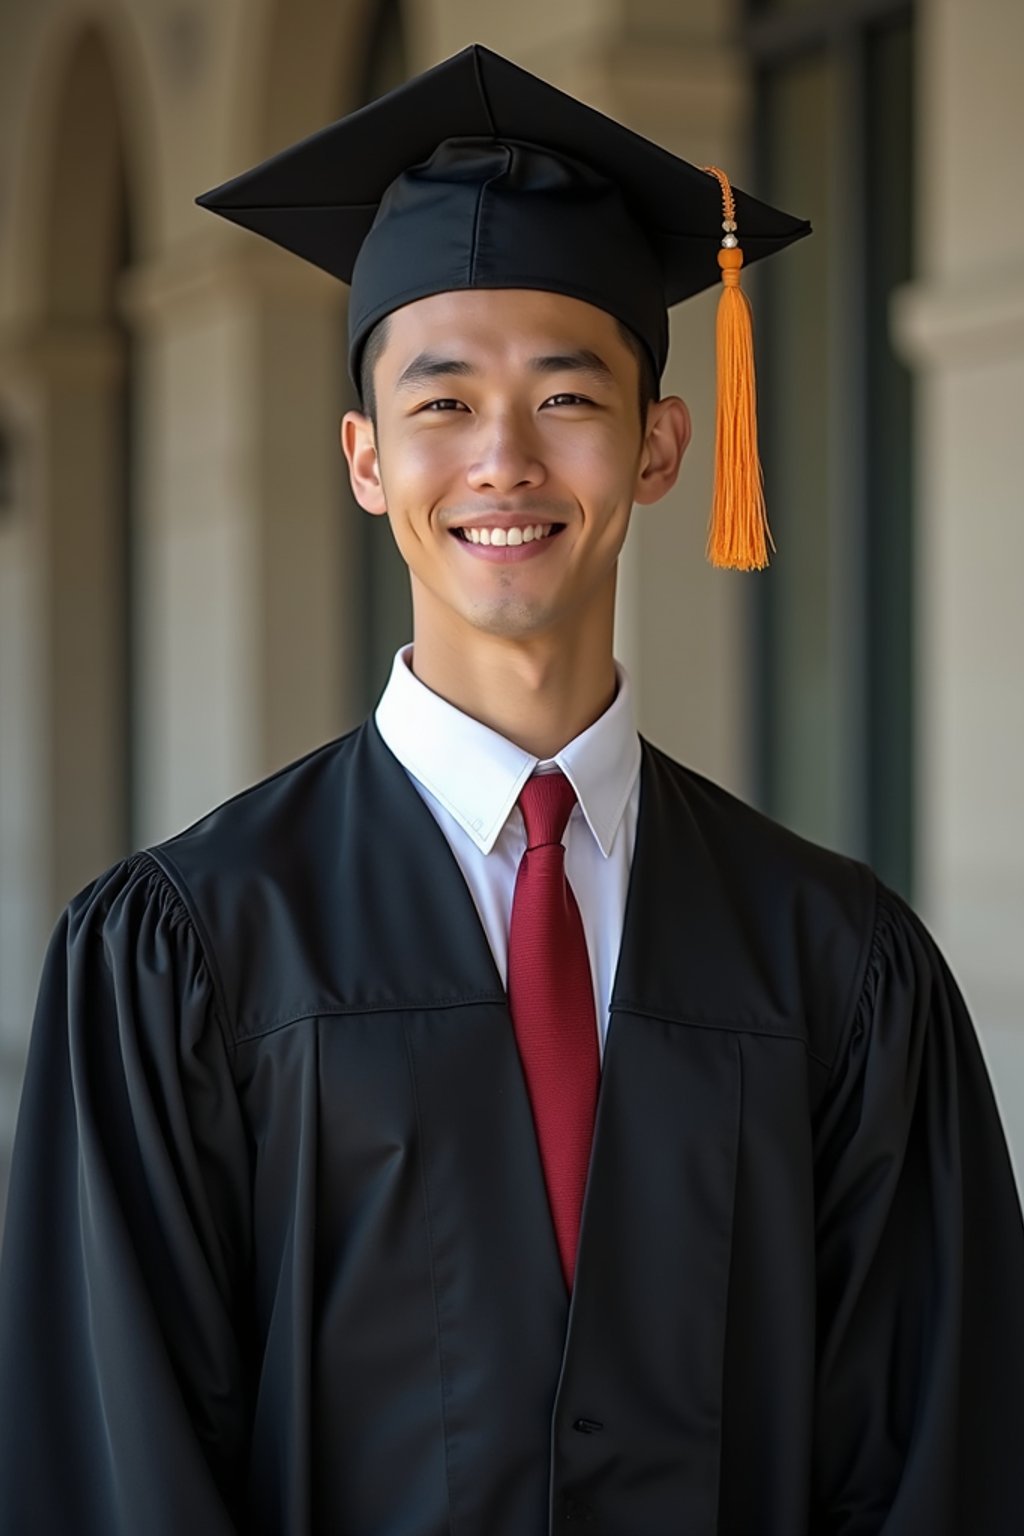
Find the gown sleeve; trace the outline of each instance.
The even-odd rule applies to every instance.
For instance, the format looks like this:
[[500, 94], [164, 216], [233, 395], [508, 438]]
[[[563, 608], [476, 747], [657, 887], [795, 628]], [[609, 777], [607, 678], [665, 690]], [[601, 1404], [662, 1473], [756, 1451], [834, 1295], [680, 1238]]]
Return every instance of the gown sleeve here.
[[818, 1124], [817, 1185], [819, 1278], [817, 1427], [814, 1536], [1009, 1536], [1024, 1529], [1024, 1235], [1019, 1201], [986, 1070], [963, 1000], [938, 950], [917, 918], [897, 897], [882, 889], [864, 984], [849, 1034], [834, 1066]]
[[237, 1531], [247, 1434], [242, 1317], [235, 1303], [248, 1260], [246, 1139], [225, 1050], [216, 984], [182, 900], [151, 858], [141, 854], [100, 878], [70, 905], [53, 936], [43, 971], [15, 1143], [0, 1279], [0, 1499], [3, 1529], [41, 1536], [223, 1536]]

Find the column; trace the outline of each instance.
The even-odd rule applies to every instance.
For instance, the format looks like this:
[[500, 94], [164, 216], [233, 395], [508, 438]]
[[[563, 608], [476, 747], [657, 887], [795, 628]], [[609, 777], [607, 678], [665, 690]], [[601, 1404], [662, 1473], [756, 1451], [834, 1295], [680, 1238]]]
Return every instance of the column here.
[[248, 236], [235, 240], [233, 232], [133, 277], [124, 299], [140, 335], [140, 415], [143, 426], [139, 542], [141, 827], [146, 840], [168, 835], [222, 800], [350, 724], [345, 549], [353, 517], [336, 429], [347, 400], [342, 376], [343, 292], [339, 284]]

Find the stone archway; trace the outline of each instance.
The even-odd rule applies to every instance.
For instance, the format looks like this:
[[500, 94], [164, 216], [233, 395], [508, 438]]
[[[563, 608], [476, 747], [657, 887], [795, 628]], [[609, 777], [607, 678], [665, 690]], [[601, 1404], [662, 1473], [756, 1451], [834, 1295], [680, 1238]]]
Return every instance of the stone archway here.
[[[131, 342], [118, 310], [120, 284], [135, 247], [139, 173], [149, 148], [148, 123], [126, 122], [122, 74], [131, 45], [111, 16], [111, 28], [69, 11], [43, 33], [27, 70], [18, 241], [11, 249], [16, 325], [5, 332], [0, 367], [4, 409], [16, 432], [20, 465], [18, 497], [5, 522], [0, 561], [14, 599], [0, 616], [0, 642], [4, 649], [5, 772], [0, 820], [0, 957], [7, 977], [30, 975], [60, 905], [91, 876], [128, 848], [132, 831], [131, 804], [130, 445]], [[16, 985], [18, 1018], [25, 1010], [24, 988]]]
[[42, 39], [26, 94], [26, 147], [16, 267], [20, 266], [16, 330], [6, 333], [0, 366], [0, 404], [12, 445], [14, 474], [0, 533], [0, 683], [4, 719], [0, 811], [0, 1108], [0, 1184], [43, 945], [60, 907], [72, 894], [128, 848], [131, 840], [131, 478], [130, 463], [131, 341], [118, 313], [118, 288], [134, 247], [132, 166], [118, 82], [120, 57], [98, 26], [66, 15]]

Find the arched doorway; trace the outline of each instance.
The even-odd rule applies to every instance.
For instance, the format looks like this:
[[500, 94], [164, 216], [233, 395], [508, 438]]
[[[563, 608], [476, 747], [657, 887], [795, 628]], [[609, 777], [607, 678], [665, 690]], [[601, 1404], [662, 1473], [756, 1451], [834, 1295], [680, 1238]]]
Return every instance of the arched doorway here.
[[21, 275], [13, 330], [0, 362], [0, 815], [0, 1203], [42, 950], [62, 903], [129, 847], [133, 839], [132, 624], [132, 345], [118, 314], [119, 282], [135, 246], [126, 134], [108, 41], [93, 25], [70, 31], [66, 20], [46, 36], [33, 65], [22, 202], [14, 264]]

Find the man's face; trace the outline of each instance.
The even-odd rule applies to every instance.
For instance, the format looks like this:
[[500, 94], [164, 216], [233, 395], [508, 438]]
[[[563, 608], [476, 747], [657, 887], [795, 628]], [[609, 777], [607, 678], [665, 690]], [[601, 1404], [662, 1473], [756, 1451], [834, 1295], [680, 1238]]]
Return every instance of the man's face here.
[[579, 621], [591, 605], [611, 602], [616, 564], [635, 499], [652, 499], [643, 473], [650, 454], [638, 411], [638, 363], [612, 317], [596, 307], [562, 295], [526, 290], [467, 290], [428, 297], [395, 311], [375, 373], [377, 430], [355, 412], [347, 416], [342, 430], [356, 497], [369, 512], [387, 513], [398, 547], [411, 572], [417, 623], [440, 622], [454, 642], [475, 632], [523, 640]]

